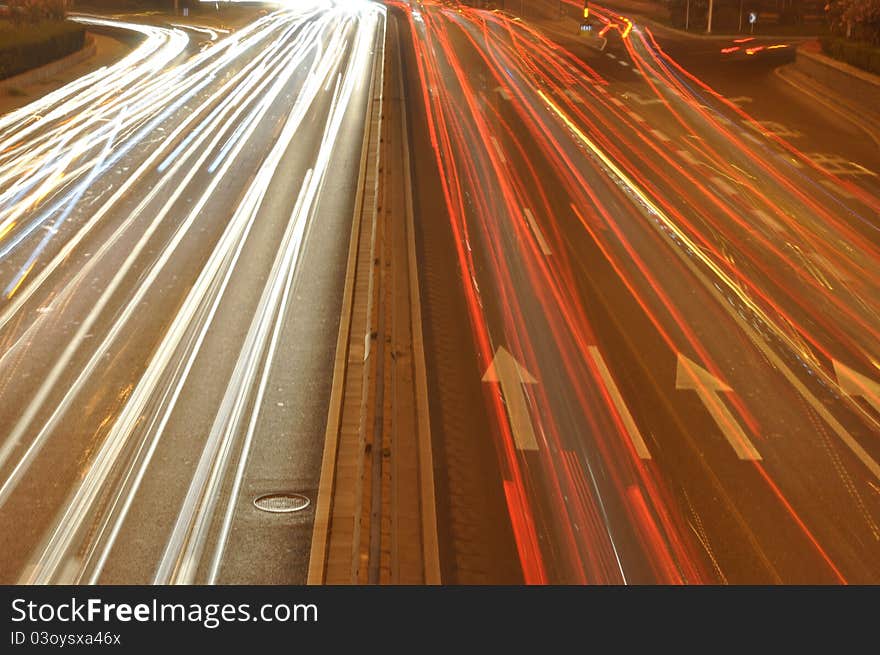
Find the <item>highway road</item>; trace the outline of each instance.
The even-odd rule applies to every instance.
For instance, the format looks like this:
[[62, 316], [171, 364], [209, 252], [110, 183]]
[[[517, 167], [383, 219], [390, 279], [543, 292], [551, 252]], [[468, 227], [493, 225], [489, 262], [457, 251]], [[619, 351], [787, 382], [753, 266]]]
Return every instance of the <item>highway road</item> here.
[[260, 512], [252, 503], [263, 492], [292, 491], [313, 499], [317, 486], [346, 260], [375, 45], [384, 39], [384, 8], [374, 4], [333, 2], [277, 9], [229, 35], [185, 27], [149, 26], [81, 17], [88, 25], [140, 33], [139, 45], [119, 63], [84, 77], [0, 120], [0, 561], [0, 581], [7, 583], [285, 583], [305, 581], [313, 508], [286, 514]]
[[[879, 184], [874, 171], [816, 154], [784, 137], [696, 77], [667, 54], [649, 29], [591, 3], [605, 47], [565, 49], [513, 15], [431, 3], [391, 3], [403, 37], [409, 113], [413, 116], [414, 185], [420, 228], [420, 261], [431, 262], [441, 243], [451, 248], [447, 266], [435, 265], [423, 273], [429, 377], [435, 434], [460, 432], [454, 418], [467, 415], [497, 456], [478, 482], [445, 481], [451, 488], [481, 494], [486, 508], [507, 507], [482, 528], [511, 536], [521, 579], [509, 571], [510, 554], [499, 549], [496, 563], [508, 580], [535, 583], [875, 583], [880, 582], [880, 315]], [[458, 311], [460, 328], [454, 339], [443, 332], [456, 322], [443, 315]], [[457, 396], [443, 380], [443, 370], [456, 372]], [[453, 524], [450, 532], [466, 537], [475, 525]], [[471, 576], [464, 551], [457, 572]], [[447, 220], [442, 239], [435, 224]]]
[[871, 183], [874, 176], [859, 171], [858, 166], [875, 173], [880, 169], [880, 138], [875, 125], [851, 120], [846, 110], [842, 115], [840, 104], [859, 106], [859, 97], [834, 99], [816, 95], [808, 80], [797, 74], [797, 66], [790, 63], [799, 40], [757, 36], [738, 44], [733, 37], [724, 40], [687, 39], [678, 34], [657, 29], [655, 35], [665, 51], [691, 73], [740, 107], [771, 132], [784, 138], [798, 149], [854, 181]]
[[302, 583], [306, 579], [315, 503], [291, 514], [259, 511], [254, 498], [275, 491], [316, 498], [370, 86], [389, 19], [385, 66], [402, 65], [433, 448], [442, 579], [451, 583], [879, 583], [880, 566], [880, 161], [866, 140], [799, 96], [788, 108], [782, 81], [765, 84], [793, 45], [767, 38], [735, 44], [670, 37], [599, 5], [591, 5], [596, 29], [586, 38], [558, 17], [559, 2], [532, 3], [528, 19], [444, 3], [391, 0], [385, 5], [342, 0], [280, 8], [227, 35], [201, 26], [142, 24], [80, 16], [91, 28], [136, 34], [138, 44], [127, 57], [0, 119], [0, 583]]

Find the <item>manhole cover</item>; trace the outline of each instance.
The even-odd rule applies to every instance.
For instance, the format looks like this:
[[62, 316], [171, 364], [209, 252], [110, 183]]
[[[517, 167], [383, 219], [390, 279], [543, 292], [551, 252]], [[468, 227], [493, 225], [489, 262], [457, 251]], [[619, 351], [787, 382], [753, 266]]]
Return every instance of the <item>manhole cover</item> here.
[[286, 513], [300, 511], [308, 507], [310, 503], [309, 498], [301, 494], [286, 492], [261, 495], [253, 501], [256, 508], [265, 511], [275, 513]]

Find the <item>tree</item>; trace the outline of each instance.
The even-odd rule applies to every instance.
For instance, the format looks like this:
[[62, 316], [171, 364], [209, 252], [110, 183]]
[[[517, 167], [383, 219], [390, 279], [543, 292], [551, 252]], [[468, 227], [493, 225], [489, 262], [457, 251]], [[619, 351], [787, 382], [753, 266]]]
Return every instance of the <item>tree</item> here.
[[834, 31], [847, 37], [870, 42], [876, 44], [880, 43], [880, 0], [837, 0], [828, 4], [827, 6], [830, 23]]
[[19, 24], [26, 22], [35, 23], [45, 20], [64, 20], [66, 11], [66, 0], [7, 0], [7, 5], [10, 9], [11, 17], [14, 23]]
[[852, 23], [855, 37], [876, 44], [880, 43], [880, 0], [855, 0], [849, 4], [844, 14], [844, 19]]

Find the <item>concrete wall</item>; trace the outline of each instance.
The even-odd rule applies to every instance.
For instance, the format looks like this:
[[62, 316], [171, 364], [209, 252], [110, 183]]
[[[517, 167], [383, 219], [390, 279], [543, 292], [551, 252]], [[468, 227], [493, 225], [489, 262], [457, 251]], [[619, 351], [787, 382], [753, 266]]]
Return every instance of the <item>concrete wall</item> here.
[[880, 112], [880, 77], [871, 74], [823, 55], [798, 49], [796, 59], [796, 65], [799, 71], [810, 76], [833, 91], [845, 96], [858, 98], [860, 104], [877, 108]]
[[84, 47], [78, 51], [48, 64], [0, 81], [0, 93], [12, 88], [23, 88], [36, 83], [44, 82], [61, 72], [87, 59], [95, 54], [96, 46], [94, 38], [90, 35], [86, 34]]

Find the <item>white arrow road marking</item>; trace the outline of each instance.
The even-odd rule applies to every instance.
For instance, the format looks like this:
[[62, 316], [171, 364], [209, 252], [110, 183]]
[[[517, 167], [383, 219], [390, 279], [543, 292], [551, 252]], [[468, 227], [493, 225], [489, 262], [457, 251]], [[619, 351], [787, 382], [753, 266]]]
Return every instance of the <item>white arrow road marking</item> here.
[[860, 396], [866, 400], [876, 411], [880, 412], [880, 384], [864, 375], [848, 367], [835, 359], [833, 364], [840, 388], [843, 393], [849, 396]]
[[651, 131], [654, 136], [661, 141], [667, 143], [671, 141], [670, 137], [669, 137], [664, 133], [657, 129], [652, 129]]
[[523, 211], [528, 222], [544, 255], [547, 256], [551, 255], [552, 253], [532, 213], [528, 208], [524, 208]]
[[[718, 286], [709, 282], [707, 277], [683, 251], [677, 251], [680, 259], [704, 285], [720, 305], [726, 308], [730, 316], [748, 336], [750, 340], [823, 419], [853, 453], [857, 456], [876, 478], [880, 479], [880, 466], [825, 407], [823, 403], [804, 385], [796, 375], [765, 341], [764, 337], [736, 312], [729, 309], [730, 305]], [[537, 91], [543, 100], [572, 131], [608, 168], [618, 179], [633, 191], [639, 198], [699, 259], [727, 289], [739, 296], [740, 300], [766, 322], [783, 341], [796, 347], [791, 340], [739, 287], [738, 283], [733, 280], [710, 259], [706, 258], [699, 247], [655, 204], [635, 182], [631, 179], [591, 140], [543, 92]]]
[[803, 134], [780, 123], [773, 121], [747, 121], [745, 125], [758, 132], [764, 134], [786, 138], [795, 138], [802, 137]]
[[496, 92], [505, 100], [510, 101], [512, 96], [506, 89], [501, 86], [497, 86], [494, 90]]
[[611, 398], [635, 449], [641, 459], [651, 459], [651, 455], [643, 438], [599, 350], [594, 346], [589, 346], [589, 352], [598, 369], [605, 387]]
[[763, 146], [764, 142], [760, 139], [754, 135], [748, 132], [741, 132], [741, 136], [746, 139], [757, 145]]
[[747, 437], [733, 415], [717, 394], [732, 391], [730, 387], [681, 353], [679, 353], [677, 362], [676, 389], [695, 391], [712, 417], [721, 429], [724, 435], [741, 460], [762, 460], [761, 456]]
[[538, 445], [533, 428], [525, 394], [522, 384], [536, 384], [537, 380], [503, 347], [499, 347], [491, 364], [482, 378], [482, 382], [499, 382], [504, 397], [511, 428], [516, 446], [521, 450], [538, 451]]

